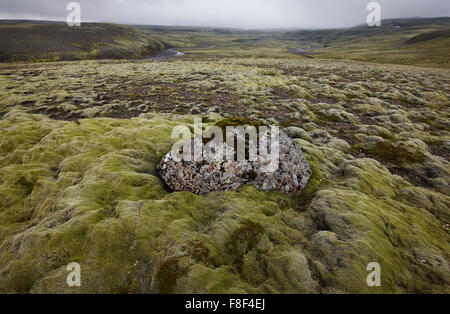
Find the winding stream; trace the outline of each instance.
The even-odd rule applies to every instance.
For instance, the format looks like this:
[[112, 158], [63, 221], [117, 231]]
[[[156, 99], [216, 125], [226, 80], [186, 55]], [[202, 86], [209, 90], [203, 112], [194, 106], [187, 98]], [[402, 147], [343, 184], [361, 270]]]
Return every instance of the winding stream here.
[[[146, 58], [144, 58], [149, 60], [156, 59], [166, 59], [177, 58], [182, 56], [186, 54], [186, 53], [177, 50], [173, 48], [171, 48], [152, 56]], [[200, 46], [189, 47], [185, 48], [189, 50], [193, 50], [200, 49], [198, 50], [205, 49], [211, 49], [219, 46], [215, 45], [198, 45]]]
[[184, 55], [185, 55], [185, 53], [178, 51], [172, 48], [171, 48], [162, 52], [150, 57], [145, 58], [149, 60], [156, 59], [167, 59], [180, 57]]

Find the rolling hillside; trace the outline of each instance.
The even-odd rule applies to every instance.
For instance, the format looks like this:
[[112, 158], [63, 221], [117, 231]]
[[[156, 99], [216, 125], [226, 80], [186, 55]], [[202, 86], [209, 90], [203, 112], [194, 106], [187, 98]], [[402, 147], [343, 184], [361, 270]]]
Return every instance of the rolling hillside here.
[[450, 41], [450, 18], [445, 18], [420, 19], [422, 18], [384, 20], [381, 27], [371, 28], [365, 25], [347, 29], [343, 29], [289, 32], [283, 35], [283, 39], [299, 42], [311, 56], [319, 58], [347, 60], [382, 63], [438, 67], [449, 67]]
[[111, 24], [86, 23], [79, 27], [69, 27], [65, 23], [53, 22], [23, 21], [0, 21], [0, 61], [55, 61], [97, 59], [134, 59], [153, 55], [165, 49], [165, 45], [159, 41], [151, 39], [148, 35], [134, 27], [130, 26]]

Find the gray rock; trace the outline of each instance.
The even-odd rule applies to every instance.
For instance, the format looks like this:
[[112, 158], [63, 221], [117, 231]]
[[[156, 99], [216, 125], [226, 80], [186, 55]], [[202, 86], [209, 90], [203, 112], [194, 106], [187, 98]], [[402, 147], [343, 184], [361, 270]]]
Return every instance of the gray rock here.
[[[262, 162], [259, 158], [257, 161], [230, 161], [226, 160], [214, 162], [200, 161], [183, 161], [175, 162], [170, 151], [157, 165], [157, 173], [171, 191], [177, 192], [182, 191], [187, 191], [197, 194], [204, 195], [214, 191], [226, 191], [235, 190], [242, 185], [252, 185], [264, 191], [271, 191], [275, 190], [280, 191], [290, 196], [299, 195], [306, 186], [311, 176], [311, 170], [308, 162], [303, 155], [300, 147], [289, 138], [281, 129], [279, 139], [280, 140], [279, 161], [277, 171], [265, 173], [263, 169], [267, 168], [267, 163]], [[224, 143], [224, 149], [229, 149]]]

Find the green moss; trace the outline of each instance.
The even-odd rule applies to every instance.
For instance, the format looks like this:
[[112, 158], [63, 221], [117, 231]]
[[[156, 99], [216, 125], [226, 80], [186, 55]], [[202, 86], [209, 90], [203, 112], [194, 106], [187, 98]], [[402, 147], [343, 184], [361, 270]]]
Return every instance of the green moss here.
[[243, 258], [245, 254], [254, 249], [260, 240], [265, 231], [264, 227], [260, 224], [254, 222], [250, 220], [245, 220], [247, 221], [242, 222], [239, 228], [238, 228], [233, 232], [231, 234], [225, 245], [226, 249], [228, 253], [233, 259], [233, 264], [235, 265], [237, 272], [241, 273], [242, 271]]
[[[445, 111], [448, 100], [440, 89], [445, 83], [446, 71], [305, 59], [283, 53], [277, 48], [257, 47], [248, 51], [230, 48], [204, 51], [202, 58], [194, 53], [173, 61], [92, 61], [52, 64], [0, 65], [0, 263], [0, 293], [157, 293], [159, 280], [164, 293], [401, 293], [448, 292], [447, 222], [450, 202], [445, 189], [449, 175], [440, 150], [430, 155], [424, 142], [446, 150], [448, 117]], [[257, 119], [274, 119], [281, 124], [302, 124], [304, 135], [296, 139], [311, 165], [313, 176], [300, 198], [292, 199], [277, 192], [263, 192], [251, 186], [243, 186], [236, 191], [216, 192], [203, 196], [186, 193], [168, 193], [155, 173], [155, 166], [172, 146], [171, 132], [175, 125], [192, 125], [194, 116], [155, 113], [177, 111], [185, 112], [203, 96], [206, 103], [199, 107], [204, 123], [210, 125], [222, 119], [219, 114], [254, 118], [228, 118], [220, 127], [252, 124]], [[415, 162], [406, 162], [401, 167], [425, 178], [428, 183], [442, 186], [439, 192], [432, 187], [419, 188], [394, 175], [373, 157], [392, 167], [385, 159], [404, 160], [407, 151]], [[370, 288], [365, 284], [367, 263], [379, 261], [382, 268], [382, 287]], [[65, 265], [70, 262], [81, 263], [82, 287], [67, 288]], [[424, 103], [420, 108], [416, 102], [406, 110], [398, 99], [409, 92]], [[359, 149], [374, 150], [372, 155], [364, 151], [349, 155], [347, 145], [335, 137], [344, 139]], [[360, 95], [368, 104], [349, 102], [343, 90]], [[433, 125], [412, 123], [426, 112]], [[342, 118], [340, 123], [321, 119], [316, 112]], [[373, 146], [380, 136], [392, 142], [381, 147]], [[277, 69], [277, 76], [261, 75], [261, 69]], [[205, 119], [205, 111], [213, 106], [218, 113]], [[372, 99], [365, 98], [363, 88], [371, 91]], [[169, 101], [176, 90], [178, 103]], [[130, 95], [142, 98], [133, 104]], [[153, 107], [155, 112], [141, 114]], [[427, 159], [416, 158], [417, 152]], [[250, 180], [256, 174], [246, 173]], [[35, 113], [45, 113], [53, 119]]]
[[206, 267], [200, 264], [197, 264], [192, 266], [188, 274], [178, 280], [177, 288], [179, 292], [192, 293], [197, 293], [202, 294], [206, 293], [215, 294], [240, 294], [248, 292], [249, 287], [241, 282], [236, 274], [232, 274], [224, 267], [214, 269], [209, 267]]
[[187, 251], [190, 256], [197, 262], [205, 265], [209, 265], [212, 264], [210, 248], [206, 246], [203, 242], [199, 240], [195, 240], [189, 245], [191, 246], [184, 246], [183, 249]]
[[320, 169], [315, 162], [309, 161], [312, 173], [307, 185], [300, 196], [296, 200], [298, 205], [297, 210], [303, 212], [301, 211], [306, 211], [309, 205], [312, 201], [320, 189], [326, 182], [322, 174]]
[[155, 278], [158, 280], [158, 289], [160, 293], [165, 294], [173, 294], [175, 290], [176, 284], [178, 279], [186, 274], [186, 270], [180, 267], [179, 263], [180, 257], [174, 257], [165, 261], [160, 265], [157, 273]]
[[280, 124], [281, 127], [283, 128], [287, 128], [293, 126], [298, 126], [301, 122], [298, 121], [300, 120], [290, 119], [292, 120], [287, 120]]
[[326, 115], [322, 112], [317, 112], [315, 113], [318, 118], [317, 121], [317, 123], [330, 122], [340, 122], [341, 120], [338, 116], [330, 115]]
[[402, 143], [393, 143], [389, 141], [384, 140], [382, 141], [378, 141], [375, 145], [365, 149], [363, 148], [362, 150], [371, 157], [381, 161], [391, 163], [396, 165], [400, 165], [408, 162], [413, 163], [422, 162], [425, 160], [425, 156], [421, 151], [413, 152], [406, 149]]
[[347, 94], [345, 95], [348, 100], [350, 100], [355, 99], [360, 97], [359, 95], [355, 94]]
[[227, 125], [228, 126], [234, 126], [232, 127], [241, 126], [253, 126], [259, 129], [259, 127], [263, 126], [265, 125], [256, 120], [244, 117], [230, 117], [225, 119], [224, 119], [216, 123], [216, 126], [220, 127], [225, 133]]

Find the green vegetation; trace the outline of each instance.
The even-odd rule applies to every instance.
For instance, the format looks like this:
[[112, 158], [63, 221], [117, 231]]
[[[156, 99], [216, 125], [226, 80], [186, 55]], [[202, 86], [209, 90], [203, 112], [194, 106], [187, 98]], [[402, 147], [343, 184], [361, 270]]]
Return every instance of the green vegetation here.
[[186, 274], [186, 270], [180, 269], [179, 262], [180, 257], [172, 257], [172, 258], [162, 263], [159, 267], [158, 272], [156, 276], [156, 280], [157, 280], [159, 284], [158, 289], [160, 293], [165, 294], [173, 294], [175, 289], [178, 278]]
[[406, 162], [411, 162], [413, 163], [422, 162], [425, 160], [425, 156], [421, 151], [415, 152], [410, 151], [401, 143], [394, 143], [387, 141], [378, 141], [375, 145], [365, 150], [363, 149], [368, 155], [374, 158], [385, 162], [394, 164], [399, 165]]
[[230, 237], [225, 244], [225, 250], [227, 250], [232, 260], [232, 264], [235, 266], [238, 273], [242, 273], [243, 261], [245, 255], [249, 252], [254, 249], [261, 239], [262, 236], [265, 232], [264, 228], [261, 224], [250, 221], [252, 220], [248, 220], [241, 223], [241, 226], [231, 233]]
[[[311, 59], [287, 51], [287, 47], [304, 33], [281, 33], [210, 30], [203, 32], [165, 28], [141, 28], [145, 36], [177, 46], [190, 47], [190, 53], [178, 59], [118, 60], [0, 64], [0, 293], [450, 293], [449, 270], [448, 230], [445, 226], [450, 220], [449, 168], [450, 118], [449, 71], [446, 67], [432, 68], [335, 60]], [[312, 176], [302, 195], [296, 199], [277, 192], [262, 192], [250, 185], [233, 192], [216, 192], [201, 196], [185, 192], [169, 193], [156, 175], [155, 166], [174, 144], [171, 134], [173, 127], [182, 124], [190, 125], [200, 116], [206, 127], [217, 125], [280, 125], [302, 149], [311, 166]], [[400, 49], [413, 49], [418, 45], [446, 40], [434, 31], [438, 22], [432, 19], [428, 24], [418, 25], [416, 34], [408, 34], [403, 41], [412, 40]], [[81, 263], [82, 287], [69, 288], [66, 283], [66, 265], [71, 262]], [[382, 269], [382, 287], [369, 288], [366, 283], [367, 264], [378, 261]], [[203, 43], [220, 43], [215, 48], [198, 48]], [[22, 23], [22, 29], [34, 29], [33, 25]], [[376, 36], [389, 36], [386, 28]], [[318, 31], [308, 33], [312, 36], [324, 36]], [[371, 60], [384, 63], [393, 59]]]
[[221, 120], [216, 123], [216, 126], [220, 127], [224, 132], [226, 131], [226, 127], [230, 126], [234, 127], [239, 126], [253, 126], [258, 129], [263, 125], [262, 123], [253, 119], [248, 118], [244, 117], [228, 117], [225, 119]]
[[448, 56], [450, 43], [450, 18], [418, 19], [383, 20], [381, 27], [372, 28], [363, 26], [347, 29], [312, 31], [304, 31], [289, 33], [282, 37], [286, 39], [296, 39], [304, 43], [308, 54], [316, 58], [355, 60], [355, 61], [435, 67], [450, 67]]
[[0, 61], [6, 62], [27, 61], [33, 62], [42, 61], [59, 61], [93, 59], [128, 59], [149, 57], [165, 49], [165, 44], [151, 38], [143, 32], [132, 26], [92, 23], [85, 23], [80, 27], [70, 27], [63, 23], [26, 21], [22, 22], [6, 21], [0, 21]]
[[[172, 27], [140, 26], [142, 30], [154, 38], [179, 48], [190, 54], [195, 54], [195, 59], [204, 58], [226, 57], [277, 58], [286, 57], [311, 58], [349, 60], [365, 62], [422, 66], [427, 67], [448, 68], [450, 65], [448, 59], [450, 40], [450, 18], [445, 18], [420, 19], [422, 18], [384, 20], [381, 27], [370, 28], [365, 25], [346, 29], [283, 31], [245, 31], [237, 29], [227, 29]], [[301, 48], [306, 52], [302, 54], [295, 54], [295, 48]], [[348, 96], [351, 100], [354, 95], [350, 93]]]
[[[148, 26], [130, 26], [110, 24], [85, 23], [80, 27], [69, 27], [65, 24], [54, 22], [20, 21], [0, 21], [0, 61], [54, 61], [96, 59], [136, 59], [151, 56], [167, 48], [176, 47], [189, 55], [195, 54], [194, 59], [224, 57], [278, 58], [287, 57], [351, 60], [355, 61], [449, 68], [448, 49], [450, 42], [450, 18], [422, 19], [383, 20], [382, 27], [369, 28], [365, 25], [347, 29], [284, 31], [247, 31], [236, 29], [228, 29], [184, 27]], [[306, 53], [295, 54], [295, 48], [302, 48]], [[355, 96], [350, 93], [346, 95], [351, 99]]]

